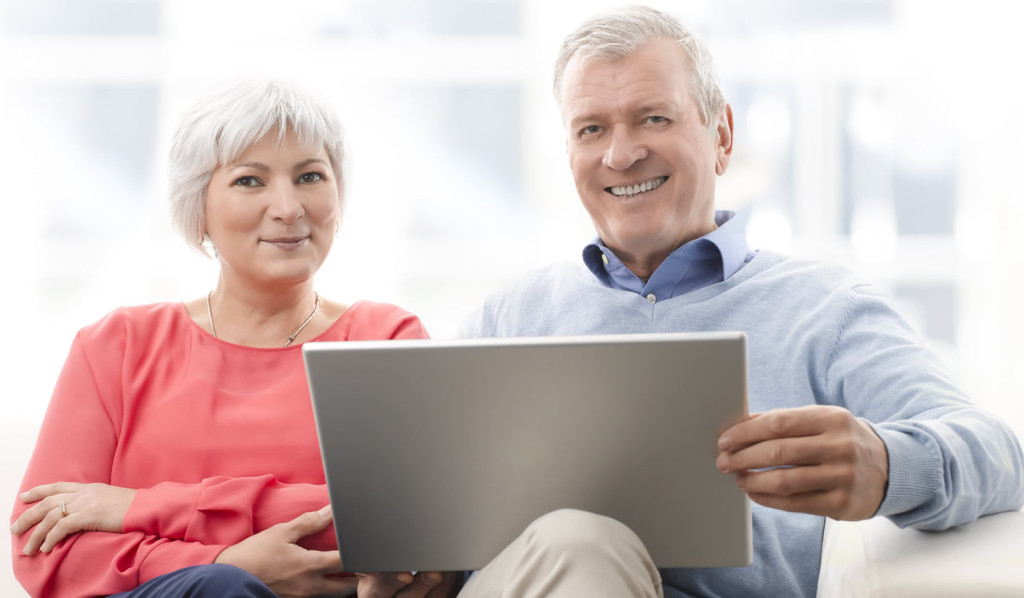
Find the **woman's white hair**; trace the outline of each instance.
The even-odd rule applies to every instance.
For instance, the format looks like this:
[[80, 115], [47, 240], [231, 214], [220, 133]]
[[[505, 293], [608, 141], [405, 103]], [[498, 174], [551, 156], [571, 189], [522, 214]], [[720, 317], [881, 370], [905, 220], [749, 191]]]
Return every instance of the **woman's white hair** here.
[[203, 245], [206, 235], [205, 204], [208, 185], [216, 168], [233, 160], [271, 131], [282, 141], [290, 130], [303, 146], [310, 148], [323, 147], [328, 155], [341, 198], [343, 194], [344, 140], [342, 126], [325, 104], [309, 93], [290, 83], [270, 80], [244, 80], [227, 85], [204, 97], [185, 112], [172, 141], [169, 158], [170, 198], [173, 225], [190, 246], [207, 255]]
[[692, 67], [691, 90], [698, 102], [704, 124], [709, 125], [715, 122], [725, 103], [711, 55], [706, 46], [676, 18], [646, 6], [632, 6], [606, 12], [591, 18], [563, 40], [555, 65], [554, 80], [554, 95], [560, 107], [562, 103], [562, 89], [565, 69], [570, 60], [578, 54], [583, 61], [598, 58], [614, 61], [623, 60], [649, 42], [660, 39], [673, 39], [688, 55]]

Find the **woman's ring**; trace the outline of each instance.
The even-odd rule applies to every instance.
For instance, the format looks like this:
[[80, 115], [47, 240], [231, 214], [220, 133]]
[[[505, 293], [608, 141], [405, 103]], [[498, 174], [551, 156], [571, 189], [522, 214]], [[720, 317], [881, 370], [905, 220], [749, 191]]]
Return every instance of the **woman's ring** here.
[[60, 501], [59, 506], [59, 511], [61, 515], [61, 517], [65, 517], [69, 515], [66, 505], [64, 501]]

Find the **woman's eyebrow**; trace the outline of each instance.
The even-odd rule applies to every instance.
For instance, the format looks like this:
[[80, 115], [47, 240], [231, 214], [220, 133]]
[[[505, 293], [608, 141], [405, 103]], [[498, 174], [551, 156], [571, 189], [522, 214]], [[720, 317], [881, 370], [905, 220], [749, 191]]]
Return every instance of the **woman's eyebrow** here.
[[309, 158], [298, 163], [293, 167], [297, 169], [303, 168], [311, 164], [318, 163], [322, 164], [327, 165], [327, 163], [324, 159], [320, 158]]
[[231, 164], [228, 166], [233, 169], [250, 168], [262, 171], [269, 171], [270, 169], [267, 165], [261, 162], [255, 161], [248, 161], [244, 162]]

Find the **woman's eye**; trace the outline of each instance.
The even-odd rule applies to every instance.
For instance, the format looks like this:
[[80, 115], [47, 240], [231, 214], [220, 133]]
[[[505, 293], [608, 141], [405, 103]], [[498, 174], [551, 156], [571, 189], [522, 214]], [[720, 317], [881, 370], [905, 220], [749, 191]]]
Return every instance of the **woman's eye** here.
[[244, 176], [235, 180], [233, 183], [234, 186], [251, 187], [255, 187], [261, 184], [259, 180], [255, 177], [251, 176]]
[[323, 180], [323, 175], [318, 172], [309, 172], [303, 174], [299, 177], [298, 182], [303, 183], [312, 183], [319, 182]]

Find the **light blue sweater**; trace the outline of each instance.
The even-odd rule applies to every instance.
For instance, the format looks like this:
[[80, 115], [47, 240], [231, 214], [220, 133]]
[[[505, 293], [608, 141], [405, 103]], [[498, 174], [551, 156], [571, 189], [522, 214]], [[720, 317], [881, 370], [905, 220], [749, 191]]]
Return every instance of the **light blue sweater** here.
[[[748, 336], [749, 400], [751, 412], [814, 404], [842, 406], [873, 425], [889, 452], [889, 485], [879, 512], [901, 526], [942, 529], [972, 521], [980, 515], [1020, 508], [1024, 502], [1024, 457], [1016, 437], [1000, 420], [971, 404], [938, 361], [883, 295], [842, 269], [762, 251], [726, 281], [677, 297], [653, 303], [635, 293], [605, 287], [583, 264], [557, 264], [535, 273], [522, 285], [490, 298], [464, 327], [463, 336], [538, 336], [681, 331], [744, 331]], [[754, 561], [750, 567], [738, 568], [662, 570], [666, 596], [813, 596], [816, 592], [824, 518], [783, 512], [753, 505]]]

